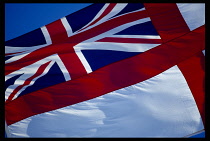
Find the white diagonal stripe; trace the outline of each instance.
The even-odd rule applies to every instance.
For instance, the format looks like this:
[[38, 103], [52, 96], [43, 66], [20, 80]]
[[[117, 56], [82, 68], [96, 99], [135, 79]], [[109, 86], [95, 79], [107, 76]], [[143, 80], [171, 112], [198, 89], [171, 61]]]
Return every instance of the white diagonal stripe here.
[[53, 43], [52, 42], [52, 41], [49, 33], [46, 27], [47, 26], [45, 26], [41, 27], [41, 29], [42, 31], [46, 41], [48, 45]]
[[120, 43], [104, 42], [89, 42], [87, 43], [80, 43], [79, 45], [75, 46], [75, 49], [80, 50], [112, 50], [117, 51], [134, 52], [144, 52], [161, 44], [150, 44], [134, 43]]
[[64, 18], [61, 18], [61, 21], [64, 26], [64, 27], [66, 30], [68, 37], [70, 37], [71, 36], [73, 32], [72, 33], [72, 29], [67, 20], [66, 17], [62, 17]]
[[112, 37], [125, 38], [135, 38], [148, 39], [161, 39], [159, 35], [111, 35], [106, 37]]

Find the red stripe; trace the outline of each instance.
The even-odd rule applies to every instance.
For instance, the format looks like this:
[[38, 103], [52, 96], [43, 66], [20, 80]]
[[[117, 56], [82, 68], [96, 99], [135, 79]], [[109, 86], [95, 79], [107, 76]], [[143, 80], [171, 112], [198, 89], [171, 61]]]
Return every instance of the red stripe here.
[[25, 81], [22, 85], [19, 86], [11, 93], [6, 102], [7, 103], [11, 101], [12, 101], [13, 98], [17, 92], [25, 86], [29, 84], [30, 84], [31, 81], [35, 78], [43, 73], [45, 69], [49, 64], [51, 62], [48, 62], [40, 66], [35, 74], [27, 79]]
[[113, 3], [109, 4], [109, 5], [100, 16], [101, 17], [99, 17], [89, 25], [86, 27], [79, 30], [80, 31], [94, 24], [100, 20], [109, 13], [110, 13], [113, 8], [114, 8], [116, 4]]
[[5, 105], [5, 110], [6, 122], [10, 125], [21, 120], [34, 115], [53, 110], [74, 104], [80, 102], [91, 99], [115, 90], [128, 86], [132, 85], [150, 78], [189, 58], [199, 51], [202, 51], [205, 46], [204, 44], [205, 38], [205, 33], [204, 35], [205, 27], [203, 26], [198, 28], [192, 32], [186, 34], [179, 38], [177, 38], [141, 54], [135, 56], [106, 66], [95, 71], [83, 77], [62, 83], [30, 93], [12, 101]]
[[[78, 57], [75, 52], [73, 48], [72, 47], [68, 49], [71, 50], [70, 53], [60, 53], [59, 56], [67, 69], [70, 75], [71, 79], [75, 79], [87, 74], [87, 73], [83, 65]], [[68, 47], [68, 44], [67, 45]]]
[[[72, 36], [65, 40], [65, 38], [63, 39], [63, 43], [67, 43], [69, 44], [68, 48], [67, 46], [64, 46], [62, 47], [63, 44], [50, 45], [46, 47], [36, 50], [20, 59], [16, 61], [9, 63], [5, 65], [5, 75], [7, 75], [28, 65], [46, 57], [53, 54], [58, 53], [60, 54], [65, 53], [69, 53], [72, 51], [71, 48], [72, 47], [77, 44], [85, 40], [89, 39], [105, 32], [123, 24], [134, 21], [139, 19], [148, 17], [147, 13], [145, 11], [140, 11], [131, 13], [112, 19], [97, 26], [85, 31]], [[18, 67], [17, 65], [18, 63]]]
[[[73, 45], [66, 44], [62, 44], [62, 46], [57, 46], [57, 48], [54, 48], [55, 51], [52, 52], [54, 52], [56, 51], [67, 69], [71, 77], [71, 79], [74, 79], [86, 74], [88, 74], [87, 73], [84, 67], [78, 57], [75, 53], [74, 48], [73, 50]], [[52, 43], [58, 43], [63, 41], [67, 39], [68, 39], [67, 31], [66, 30], [64, 26], [61, 21], [62, 20], [58, 20], [54, 22], [50, 24], [49, 24], [46, 26], [51, 37]], [[67, 49], [66, 52], [63, 52], [64, 48]], [[52, 48], [51, 47], [49, 51], [54, 49]], [[42, 50], [41, 53], [45, 54]], [[57, 49], [58, 48], [60, 49]]]
[[59, 45], [57, 44], [55, 45], [50, 45], [46, 47], [38, 49], [34, 51], [20, 59], [16, 61], [9, 63], [5, 64], [5, 75], [7, 75], [11, 73], [24, 67], [34, 63], [40, 60], [41, 59], [56, 53], [56, 49], [58, 49]]
[[[176, 4], [171, 4], [173, 3], [167, 4], [157, 4], [147, 3], [149, 4], [144, 4], [151, 18], [151, 20], [156, 29], [164, 42], [166, 42], [170, 40], [178, 37], [189, 32], [190, 32], [190, 30], [188, 26], [182, 16]], [[201, 67], [205, 60], [200, 58], [200, 62], [198, 56], [196, 62], [196, 56], [178, 65], [182, 72], [192, 92], [204, 123], [204, 94], [204, 87], [203, 89], [204, 83], [204, 73], [202, 68]], [[197, 66], [197, 69], [194, 68]], [[198, 72], [200, 73], [198, 76]], [[194, 79], [191, 78], [193, 77]]]
[[202, 52], [199, 52], [192, 57], [184, 61], [177, 65], [183, 74], [191, 90], [194, 97], [203, 121], [205, 124], [205, 63], [205, 58]]
[[47, 25], [46, 26], [47, 29], [49, 33], [53, 44], [56, 43], [62, 42], [64, 40], [68, 38], [67, 32], [65, 28], [60, 19], [56, 21]]
[[51, 45], [34, 51], [30, 53], [27, 57], [23, 58], [23, 60], [19, 61], [17, 66], [17, 61], [16, 63], [12, 63], [8, 65], [6, 63], [5, 68], [5, 73], [8, 74], [13, 71], [26, 66], [34, 63], [42, 58], [44, 58], [53, 54], [55, 54], [57, 53], [61, 59], [69, 73], [70, 73], [71, 79], [73, 79], [84, 75], [87, 74], [87, 73], [84, 67], [78, 57], [75, 53], [73, 46], [77, 44], [66, 43], [62, 43], [62, 44]]
[[105, 10], [100, 16], [100, 17], [93, 22], [88, 26], [90, 26], [94, 24], [100, 20], [104, 17], [109, 13], [110, 13], [113, 8], [114, 8], [116, 4], [114, 3], [113, 3], [109, 4], [109, 5]]
[[138, 20], [144, 18], [148, 17], [148, 15], [146, 11], [144, 9], [143, 11], [139, 11], [131, 13], [118, 17], [117, 17], [113, 19], [109, 19], [111, 20], [101, 23], [101, 24], [94, 27], [83, 32], [77, 34], [68, 38], [65, 42], [72, 43], [79, 43], [86, 40], [94, 37], [112, 29], [124, 24]]
[[160, 39], [148, 39], [134, 38], [121, 38], [111, 37], [108, 37], [101, 39], [96, 42], [109, 42], [124, 43], [138, 43], [153, 44], [161, 44], [162, 42], [162, 40]]
[[146, 10], [149, 14], [149, 15], [154, 26], [158, 32], [161, 37], [161, 39], [164, 41], [162, 42], [166, 42], [170, 40], [180, 36], [190, 31], [190, 30], [183, 18], [176, 4], [174, 3], [152, 3], [145, 3], [144, 5], [146, 9]]

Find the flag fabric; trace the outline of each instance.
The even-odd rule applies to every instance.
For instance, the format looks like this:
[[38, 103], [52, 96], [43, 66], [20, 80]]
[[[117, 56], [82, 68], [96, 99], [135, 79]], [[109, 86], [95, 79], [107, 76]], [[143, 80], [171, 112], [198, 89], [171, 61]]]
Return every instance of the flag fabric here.
[[205, 61], [205, 3], [102, 3], [96, 3], [47, 25], [16, 38], [5, 42], [5, 125], [8, 137], [185, 137], [204, 130], [205, 112], [205, 91], [204, 87], [205, 75], [204, 65]]

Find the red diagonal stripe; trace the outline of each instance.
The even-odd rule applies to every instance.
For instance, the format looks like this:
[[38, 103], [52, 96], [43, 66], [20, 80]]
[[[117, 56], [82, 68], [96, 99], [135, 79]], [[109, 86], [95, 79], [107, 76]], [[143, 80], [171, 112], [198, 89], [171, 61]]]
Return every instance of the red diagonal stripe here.
[[145, 3], [144, 5], [149, 15], [154, 26], [161, 37], [161, 40], [162, 38], [163, 42], [166, 42], [170, 40], [180, 36], [184, 34], [189, 32], [190, 30], [183, 18], [176, 4], [174, 3]]
[[144, 9], [143, 11], [139, 11], [126, 14], [119, 17], [114, 18], [102, 23], [101, 24], [94, 27], [83, 32], [76, 34], [78, 35], [72, 36], [65, 41], [65, 42], [72, 43], [79, 43], [86, 40], [94, 37], [105, 32], [117, 27], [121, 25], [135, 21], [141, 19], [148, 17], [148, 15], [146, 11]]
[[[74, 79], [83, 75], [87, 74], [87, 73], [83, 65], [76, 54], [73, 48], [73, 45], [71, 44], [62, 44], [62, 46], [60, 46], [60, 45], [53, 48], [52, 47], [52, 46], [45, 51], [50, 52], [50, 50], [52, 50], [51, 55], [54, 52], [58, 53], [58, 54], [65, 66], [69, 73], [71, 77], [71, 79]], [[69, 37], [67, 37], [67, 32], [61, 21], [62, 20], [58, 20], [50, 24], [46, 25], [48, 31], [51, 37], [52, 42], [53, 44], [61, 42], [64, 40], [65, 40]], [[46, 54], [42, 49], [41, 52], [42, 54]], [[61, 50], [64, 49], [68, 49], [64, 51]], [[58, 48], [60, 49], [57, 49]]]
[[103, 13], [104, 14], [101, 14], [99, 18], [89, 25], [90, 26], [94, 24], [100, 20], [104, 17], [109, 13], [110, 13], [112, 9], [116, 6], [116, 3], [113, 3], [109, 4], [109, 5]]
[[114, 3], [113, 3], [109, 4], [109, 5], [99, 17], [88, 26], [80, 30], [78, 31], [80, 31], [94, 24], [100, 20], [104, 17], [109, 13], [110, 13], [113, 8], [114, 8], [116, 4]]
[[7, 75], [13, 72], [14, 71], [21, 69], [23, 67], [27, 66], [40, 60], [53, 54], [60, 53], [60, 54], [67, 53], [73, 53], [71, 52], [73, 51], [68, 49], [75, 45], [70, 43], [68, 44], [53, 44], [43, 48], [38, 49], [34, 51], [20, 59], [16, 61], [6, 64], [5, 65], [5, 75]]
[[153, 44], [161, 44], [162, 42], [162, 40], [160, 39], [148, 39], [134, 38], [123, 38], [111, 37], [108, 37], [101, 39], [96, 42], [109, 42], [124, 43], [138, 43]]
[[[72, 49], [71, 48], [75, 45], [85, 40], [89, 39], [105, 32], [121, 25], [130, 22], [135, 21], [139, 19], [148, 17], [147, 13], [145, 11], [139, 11], [131, 13], [118, 17], [115, 18], [105, 22], [97, 26], [85, 31], [72, 36], [65, 40], [64, 38], [63, 43], [63, 44], [49, 45], [49, 46], [36, 50], [20, 59], [16, 61], [9, 63], [5, 65], [5, 75], [7, 75], [26, 66], [31, 64], [50, 55], [57, 53], [61, 54], [64, 53], [71, 53]], [[68, 46], [64, 45], [63, 46], [64, 42], [66, 44], [68, 44]], [[17, 65], [18, 63], [18, 67]]]
[[161, 45], [146, 52], [124, 60], [108, 65], [93, 72], [83, 77], [62, 83], [30, 93], [12, 101], [5, 105], [5, 111], [6, 121], [8, 125], [12, 124], [28, 117], [74, 104], [80, 102], [91, 99], [115, 90], [141, 82], [154, 76], [185, 60], [194, 55], [194, 54], [203, 50], [205, 46], [204, 44], [205, 40], [205, 27], [203, 26], [191, 32], [164, 44]]
[[60, 19], [47, 25], [46, 26], [47, 29], [49, 33], [53, 44], [61, 42], [66, 39], [68, 38], [67, 32]]
[[6, 102], [7, 103], [11, 101], [12, 101], [13, 98], [17, 92], [25, 86], [29, 84], [30, 84], [31, 81], [35, 78], [43, 73], [45, 69], [49, 64], [51, 62], [48, 62], [40, 66], [35, 74], [27, 79], [25, 81], [22, 85], [19, 86], [11, 93]]
[[[64, 64], [68, 71], [70, 75], [71, 79], [75, 79], [87, 74], [87, 73], [84, 67], [76, 54], [73, 48], [71, 47], [68, 49], [71, 50], [69, 54], [69, 50], [67, 53], [62, 53], [58, 54]], [[67, 45], [68, 47], [68, 44]]]

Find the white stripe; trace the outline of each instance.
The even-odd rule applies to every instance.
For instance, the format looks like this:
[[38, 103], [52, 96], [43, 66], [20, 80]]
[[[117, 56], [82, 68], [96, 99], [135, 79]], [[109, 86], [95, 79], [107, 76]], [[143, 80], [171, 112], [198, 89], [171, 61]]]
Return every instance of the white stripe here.
[[[68, 71], [58, 55], [57, 54], [53, 54], [53, 55], [47, 57], [43, 59], [21, 69], [11, 73], [4, 77], [6, 82], [9, 78], [16, 76], [15, 75], [23, 74], [15, 81], [13, 85], [11, 85], [6, 89], [5, 94], [5, 101], [7, 100], [9, 96], [14, 90], [16, 88], [19, 86], [24, 84], [25, 80], [34, 75], [38, 69], [41, 65], [50, 61], [52, 61], [49, 65], [45, 70], [43, 74], [38, 77], [37, 78], [37, 79], [42, 76], [48, 72], [50, 68], [53, 64], [55, 62], [57, 63], [60, 68], [60, 69], [62, 72], [66, 81], [71, 80], [71, 78]], [[22, 92], [25, 88], [21, 90], [17, 93], [18, 95], [16, 97]], [[35, 82], [31, 82], [30, 84], [32, 85]], [[36, 80], [36, 78], [33, 80], [34, 81]]]
[[[114, 8], [105, 16], [94, 24], [89, 27], [88, 27], [88, 26], [99, 18], [107, 8], [110, 4], [105, 4], [104, 6], [94, 18], [94, 19], [85, 26], [83, 28], [87, 27], [89, 28], [87, 28], [83, 30], [82, 31], [82, 32], [87, 30], [88, 29], [89, 29], [98, 25], [104, 22], [110, 18], [111, 17], [117, 14], [123, 9], [125, 8], [127, 4], [121, 3], [120, 4], [116, 4]], [[81, 32], [80, 30], [79, 32]]]
[[79, 48], [74, 48], [75, 52], [83, 65], [87, 73], [91, 73], [92, 71], [92, 70], [88, 62], [87, 61]]
[[[110, 19], [114, 19], [114, 18], [118, 17], [131, 13], [145, 10], [144, 6], [143, 8], [136, 10], [124, 13], [112, 18], [112, 16], [110, 16]], [[113, 14], [113, 16], [118, 14], [119, 13], [123, 10], [125, 6], [124, 5], [123, 9], [119, 9], [119, 11], [115, 11], [118, 13]], [[121, 5], [123, 3], [118, 4]], [[115, 10], [117, 10], [116, 8]], [[126, 5], [127, 7], [127, 4]], [[113, 11], [114, 11], [114, 10], [113, 9]]]
[[140, 83], [111, 92], [93, 99], [55, 110], [36, 115], [20, 121], [13, 124], [8, 127], [13, 137], [184, 137], [188, 135], [204, 129], [203, 123], [194, 99], [185, 79], [178, 67], [174, 66], [166, 71]]
[[[117, 14], [127, 6], [127, 4], [119, 3], [121, 4], [118, 4], [113, 8], [111, 12], [101, 19], [100, 22], [99, 21], [96, 25], [100, 24], [104, 22], [115, 18], [121, 16], [131, 13], [132, 13], [145, 10], [145, 8], [141, 8], [141, 9], [126, 13], [118, 16], [114, 17], [113, 16]], [[112, 16], [114, 18], [111, 18]]]
[[12, 92], [19, 86], [24, 84], [25, 80], [29, 78], [34, 75], [40, 66], [44, 63], [49, 62], [45, 60], [40, 60], [42, 61], [39, 61], [26, 67], [22, 68], [21, 69], [14, 72], [6, 76], [5, 77], [5, 81], [12, 77], [13, 77], [18, 74], [24, 74], [22, 75], [15, 81], [13, 85], [11, 85], [6, 89], [5, 94], [5, 101], [6, 101]]
[[99, 18], [107, 8], [110, 4], [111, 3], [106, 3], [96, 15], [93, 19], [93, 20], [90, 21], [85, 27], [87, 26]]
[[46, 42], [46, 44], [40, 45], [29, 47], [17, 47], [5, 46], [5, 52], [6, 54], [9, 53], [23, 52], [24, 53], [19, 53], [15, 54], [15, 56], [5, 61], [5, 64], [10, 63], [14, 61], [16, 61], [22, 58], [32, 52], [36, 50], [49, 45], [53, 43], [52, 42], [50, 36], [46, 27], [44, 26], [42, 27], [41, 28], [41, 29], [45, 38]]
[[148, 39], [161, 39], [159, 35], [111, 35], [108, 37], [112, 37], [125, 38], [135, 38]]
[[49, 45], [50, 44], [43, 44], [45, 45], [41, 45], [29, 47], [17, 47], [5, 46], [5, 53], [12, 53], [21, 52], [23, 53], [18, 53], [14, 55], [15, 56], [5, 61], [5, 64], [10, 63], [14, 61], [18, 61], [17, 60], [22, 58], [23, 57], [36, 50]]
[[144, 52], [157, 46], [161, 44], [151, 44], [127, 43], [120, 43], [102, 42], [88, 42], [86, 43], [79, 43], [78, 45], [74, 46], [74, 49], [76, 53], [83, 65], [87, 73], [91, 73], [92, 71], [92, 70], [88, 62], [85, 58], [81, 50], [111, 50], [116, 51], [133, 52]]
[[52, 42], [52, 41], [49, 33], [46, 27], [47, 26], [45, 26], [41, 27], [41, 29], [42, 31], [46, 41], [48, 45], [53, 43]]
[[116, 15], [122, 11], [127, 5], [127, 3], [119, 3], [115, 5], [114, 8], [109, 12], [111, 13], [109, 13], [101, 19], [99, 23], [98, 24], [102, 23], [106, 21], [112, 17]]
[[121, 31], [133, 25], [134, 25], [147, 22], [147, 21], [151, 21], [152, 20], [148, 17], [149, 18], [145, 18], [141, 19], [128, 23], [122, 25], [112, 29], [108, 31], [101, 34], [99, 34], [99, 35], [89, 39], [82, 42], [81, 43], [93, 42], [103, 38], [106, 37], [112, 36], [112, 35]]
[[[5, 101], [8, 100], [8, 99], [10, 95], [13, 91], [14, 90], [12, 86], [10, 87], [8, 87], [5, 92]], [[14, 87], [15, 88], [18, 86]], [[15, 86], [14, 84], [13, 86]]]
[[35, 63], [27, 67], [25, 67], [10, 74], [6, 76], [5, 77], [5, 81], [14, 76], [20, 74], [24, 74], [22, 75], [15, 81], [13, 85], [11, 85], [6, 89], [5, 94], [5, 101], [6, 101], [12, 92], [19, 86], [24, 84], [25, 80], [29, 78], [35, 74], [38, 69], [41, 65], [41, 63]]
[[[109, 20], [110, 20], [111, 17], [119, 13], [127, 4], [125, 4], [121, 3], [123, 4], [118, 4], [113, 8], [111, 12], [104, 17], [93, 25], [92, 25], [81, 31], [79, 32], [82, 32], [90, 29], [96, 26]], [[140, 11], [142, 11], [146, 9], [144, 8], [134, 11], [128, 13], [130, 13]], [[128, 14], [127, 12], [126, 14]], [[115, 16], [114, 18], [116, 18]], [[120, 11], [117, 11], [118, 10]]]
[[204, 55], [205, 57], [205, 50], [202, 51], [202, 52]]
[[[49, 44], [42, 44], [44, 45], [40, 45], [29, 47], [19, 47], [9, 46], [5, 46], [5, 52], [6, 54], [9, 53], [23, 52], [32, 51], [39, 48], [47, 46]], [[22, 53], [16, 53], [19, 54], [24, 54]]]
[[45, 58], [30, 65], [22, 68], [9, 74], [6, 76], [5, 77], [5, 81], [6, 81], [10, 78], [16, 75], [21, 74], [25, 74], [23, 78], [21, 75], [21, 80], [22, 78], [25, 82], [25, 80], [33, 75], [41, 65], [50, 61], [52, 61], [53, 57], [52, 59], [52, 56], [49, 56]]
[[80, 50], [112, 50], [117, 51], [134, 52], [144, 52], [161, 44], [148, 44], [132, 43], [119, 43], [103, 42], [89, 42], [87, 43], [80, 43], [80, 44], [75, 46], [75, 49]]
[[36, 80], [45, 75], [46, 75], [49, 70], [54, 63], [55, 62], [50, 62], [50, 64], [48, 64], [48, 65], [43, 72], [43, 73], [36, 77], [32, 80], [31, 81], [29, 84], [23, 87], [16, 93], [12, 99], [13, 100], [17, 98], [21, 92], [22, 92], [28, 87], [34, 84]]
[[[93, 47], [89, 46], [90, 43], [96, 44], [92, 42], [94, 42], [98, 40], [108, 36], [108, 37], [129, 27], [130, 26], [137, 24], [142, 23], [149, 21], [150, 21], [150, 18], [144, 18], [142, 19], [128, 23], [125, 24], [117, 27], [101, 34], [99, 35], [84, 41], [80, 43], [73, 47], [78, 57], [82, 63], [85, 68], [86, 72], [88, 73], [92, 72], [92, 70], [89, 64], [85, 58], [81, 51], [81, 49], [83, 49], [86, 47], [83, 45], [87, 45], [90, 48], [95, 48], [97, 47], [93, 45]], [[109, 50], [110, 47], [108, 47], [107, 45], [103, 47], [104, 50], [106, 46], [108, 48], [105, 50]], [[154, 47], [154, 45], [154, 44], [152, 44], [147, 46], [148, 47]], [[123, 45], [122, 50], [126, 48], [125, 45], [122, 44], [121, 45]], [[116, 43], [115, 47], [117, 47], [119, 49], [121, 48], [116, 46], [121, 44], [118, 44], [118, 45]], [[132, 49], [134, 50], [138, 50], [139, 48], [137, 49]], [[156, 47], [158, 44], [155, 45]]]
[[[33, 75], [34, 71], [36, 71], [40, 65], [44, 64], [45, 63], [50, 61], [54, 61], [58, 63], [59, 67], [61, 67], [63, 73], [64, 73], [68, 72], [64, 65], [63, 63], [62, 65], [62, 63], [59, 56], [57, 54], [53, 54], [53, 55], [47, 57], [42, 59], [42, 60], [36, 62], [30, 65], [20, 69], [20, 70], [15, 71], [5, 76], [5, 81], [6, 81], [12, 77], [14, 77], [16, 75], [22, 74], [26, 73], [27, 75], [32, 74], [29, 77], [32, 75]], [[71, 76], [66, 76], [66, 80], [68, 80], [70, 77]]]
[[25, 56], [31, 52], [32, 52], [38, 49], [49, 45], [53, 43], [52, 42], [50, 36], [46, 27], [44, 26], [42, 27], [41, 28], [41, 29], [45, 38], [46, 42], [46, 44], [34, 46], [28, 47], [19, 47], [9, 46], [5, 46], [5, 52], [6, 54], [9, 53], [23, 52], [24, 53], [19, 53], [15, 54], [15, 56], [5, 61], [5, 64], [10, 63], [14, 61], [18, 61], [16, 60], [20, 59]]
[[18, 55], [11, 58], [5, 61], [5, 64], [10, 63], [14, 61], [16, 61], [20, 59], [29, 54], [30, 53], [23, 53], [25, 54]]
[[[83, 27], [84, 28], [88, 26], [92, 23], [99, 18], [109, 5], [110, 4], [105, 4], [102, 8], [96, 15], [88, 24]], [[74, 32], [77, 33], [78, 33], [78, 31]], [[81, 30], [84, 31], [86, 30]], [[79, 32], [81, 32], [80, 30]]]
[[16, 75], [22, 74], [26, 73], [27, 75], [26, 77], [26, 75], [23, 77], [20, 78], [24, 80], [24, 81], [28, 78], [32, 76], [42, 64], [47, 62], [51, 60], [45, 61], [47, 60], [43, 59], [37, 62], [35, 62], [35, 63], [20, 69], [13, 72], [5, 76], [5, 81], [6, 81], [12, 77], [14, 77]]
[[[111, 18], [113, 16], [119, 13], [127, 4], [117, 4], [109, 14], [104, 17], [96, 24], [93, 26], [96, 26], [102, 23], [115, 18], [118, 17], [120, 17], [118, 16]], [[124, 15], [135, 12], [140, 11], [146, 10], [144, 9], [146, 8], [141, 8], [141, 9], [127, 13], [123, 14]], [[121, 16], [123, 15], [119, 15]]]
[[65, 28], [68, 36], [69, 38], [71, 36], [73, 32], [72, 33], [72, 29], [69, 24], [66, 18], [67, 17], [63, 17], [62, 19], [61, 17], [61, 21]]
[[[42, 27], [41, 28], [41, 29], [46, 41], [46, 44], [34, 46], [26, 47], [19, 47], [9, 46], [5, 46], [5, 52], [6, 54], [9, 53], [23, 52], [24, 50], [24, 52], [31, 51], [31, 52], [37, 49], [50, 45], [52, 43], [50, 37], [50, 36], [46, 27], [44, 26]], [[24, 54], [22, 53], [17, 53], [20, 54]]]
[[71, 80], [70, 74], [69, 73], [67, 69], [60, 58], [58, 54], [55, 54], [54, 58], [55, 57], [53, 60], [55, 60], [58, 65], [60, 68], [60, 69], [62, 72], [66, 81]]
[[178, 3], [177, 5], [183, 17], [191, 31], [205, 24], [205, 3]]

